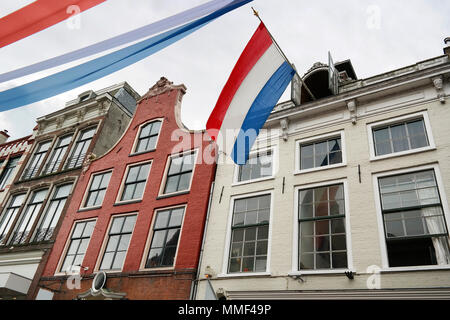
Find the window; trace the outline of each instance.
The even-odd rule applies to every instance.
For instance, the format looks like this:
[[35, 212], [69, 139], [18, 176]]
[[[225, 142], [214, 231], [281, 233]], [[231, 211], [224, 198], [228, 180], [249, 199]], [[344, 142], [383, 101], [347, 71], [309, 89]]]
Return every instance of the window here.
[[29, 162], [28, 166], [24, 171], [22, 178], [23, 179], [30, 179], [37, 175], [38, 172], [42, 163], [43, 163], [45, 156], [51, 145], [51, 141], [47, 141], [39, 144]]
[[434, 170], [428, 170], [385, 177], [378, 179], [382, 213], [383, 219], [387, 252], [390, 267], [450, 264], [449, 238]]
[[173, 209], [158, 211], [155, 220], [153, 230], [153, 235], [150, 250], [145, 267], [147, 268], [162, 267], [168, 267], [173, 266], [183, 219], [184, 212], [184, 208], [175, 208]]
[[11, 158], [8, 162], [2, 173], [0, 177], [0, 190], [4, 189], [6, 185], [9, 181], [12, 173], [15, 168], [17, 165], [20, 158], [21, 157], [17, 157], [15, 158]]
[[272, 151], [268, 149], [268, 151], [261, 153], [250, 154], [249, 158], [246, 164], [238, 166], [238, 174], [237, 181], [241, 182], [258, 179], [266, 177], [269, 177], [273, 175], [273, 158]]
[[122, 193], [121, 200], [119, 201], [125, 201], [137, 199], [142, 199], [143, 195], [150, 169], [151, 163], [144, 163], [146, 164], [141, 164], [133, 166], [130, 166], [127, 175], [124, 185]]
[[191, 153], [179, 156], [174, 156], [170, 158], [170, 163], [164, 190], [164, 194], [167, 194], [182, 191], [189, 190], [190, 186], [191, 178], [195, 163], [195, 152], [191, 152]]
[[70, 243], [67, 250], [65, 258], [60, 271], [64, 272], [73, 270], [75, 266], [81, 266], [92, 234], [95, 226], [96, 220], [92, 220], [88, 221], [77, 222], [74, 228], [70, 239]]
[[382, 155], [429, 146], [428, 138], [426, 132], [424, 121], [423, 119], [416, 119], [418, 120], [407, 121], [375, 129], [373, 131], [375, 146], [375, 152], [376, 156]]
[[271, 195], [264, 195], [234, 200], [231, 233], [231, 244], [229, 258], [228, 273], [261, 272], [266, 271], [268, 245], [269, 223]]
[[45, 174], [49, 174], [54, 172], [58, 170], [65, 154], [72, 139], [72, 135], [68, 135], [58, 139], [58, 141], [53, 151], [53, 152], [46, 165], [44, 171]]
[[11, 237], [10, 244], [20, 244], [25, 243], [31, 231], [35, 221], [39, 213], [43, 203], [48, 191], [48, 188], [43, 190], [35, 191], [32, 195], [30, 200], [26, 207], [25, 211], [21, 215], [21, 216]]
[[50, 239], [57, 224], [68, 197], [72, 188], [72, 184], [64, 184], [56, 187], [50, 200], [46, 210], [42, 217], [38, 227], [35, 233], [34, 240], [36, 242], [42, 241], [46, 241]]
[[334, 136], [320, 141], [300, 143], [300, 170], [305, 170], [322, 167], [340, 164], [343, 163], [343, 154], [341, 136]]
[[141, 127], [136, 146], [135, 153], [139, 153], [153, 150], [155, 149], [161, 125], [161, 121], [155, 121], [144, 125]]
[[101, 264], [100, 270], [121, 270], [125, 259], [132, 233], [136, 221], [137, 215], [130, 215], [126, 216], [114, 217], [108, 236], [108, 240]]
[[93, 175], [92, 181], [91, 181], [89, 189], [84, 205], [84, 207], [91, 207], [100, 206], [102, 203], [109, 183], [112, 172], [110, 171]]
[[0, 244], [4, 244], [4, 241], [20, 209], [25, 198], [25, 194], [21, 194], [19, 195], [15, 195], [10, 198], [8, 205], [0, 219]]
[[96, 131], [96, 127], [92, 127], [81, 131], [75, 144], [71, 155], [67, 161], [66, 165], [66, 169], [70, 169], [80, 167], [83, 163], [92, 139]]
[[299, 202], [298, 206], [299, 214], [299, 270], [315, 270], [340, 269], [348, 267], [347, 258], [345, 219], [344, 188], [343, 184], [335, 184], [337, 185], [323, 186], [314, 188], [299, 190]]

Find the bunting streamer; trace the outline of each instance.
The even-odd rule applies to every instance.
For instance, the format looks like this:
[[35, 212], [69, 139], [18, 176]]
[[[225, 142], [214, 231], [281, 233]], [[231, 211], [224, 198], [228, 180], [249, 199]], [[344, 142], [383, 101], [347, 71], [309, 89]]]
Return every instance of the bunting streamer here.
[[178, 26], [183, 25], [191, 21], [211, 13], [229, 4], [234, 0], [214, 0], [204, 4], [142, 27], [120, 35], [97, 43], [53, 58], [2, 74], [0, 74], [0, 83], [18, 78], [58, 66], [80, 59], [129, 43], [151, 36]]
[[0, 92], [0, 111], [8, 110], [39, 101], [73, 89], [103, 77], [126, 67], [143, 59], [192, 33], [217, 18], [253, 0], [234, 0], [228, 5], [206, 16], [182, 26], [158, 35], [130, 46], [74, 67], [24, 85]]
[[102, 3], [107, 0], [37, 0], [32, 3], [0, 19], [0, 48], [4, 47], [10, 44], [43, 30], [69, 18], [72, 14], [67, 7], [74, 5], [78, 6], [80, 13]]

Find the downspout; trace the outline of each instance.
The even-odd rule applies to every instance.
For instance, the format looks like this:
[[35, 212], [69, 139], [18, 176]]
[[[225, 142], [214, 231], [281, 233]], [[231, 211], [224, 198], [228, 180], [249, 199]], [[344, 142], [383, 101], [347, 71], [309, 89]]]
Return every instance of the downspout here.
[[[215, 181], [213, 181], [211, 185], [209, 199], [208, 203], [207, 214], [204, 228], [201, 248], [199, 258], [196, 277], [192, 283], [191, 289], [190, 300], [194, 300], [196, 299], [201, 266], [205, 242], [208, 223], [211, 209], [211, 205], [212, 199], [215, 183]], [[217, 167], [216, 165], [214, 176], [216, 175]]]

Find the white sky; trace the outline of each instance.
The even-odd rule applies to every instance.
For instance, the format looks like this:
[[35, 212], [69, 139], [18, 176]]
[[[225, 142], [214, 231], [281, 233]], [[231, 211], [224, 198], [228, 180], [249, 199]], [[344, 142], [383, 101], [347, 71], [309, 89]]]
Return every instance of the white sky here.
[[[36, 118], [63, 108], [66, 101], [76, 98], [78, 94], [89, 89], [96, 90], [124, 81], [128, 82], [141, 96], [163, 75], [176, 84], [184, 83], [188, 88], [182, 104], [182, 120], [191, 129], [203, 129], [222, 89], [237, 59], [259, 23], [256, 17], [252, 16], [251, 6], [255, 7], [284, 52], [302, 76], [316, 61], [327, 63], [327, 52], [331, 51], [334, 61], [351, 59], [358, 78], [365, 78], [405, 66], [443, 54], [443, 39], [450, 35], [450, 2], [445, 0], [343, 0], [339, 1], [325, 0], [310, 1], [302, 0], [256, 0], [223, 16], [171, 46], [125, 69], [86, 85], [43, 101], [9, 111], [0, 112], [0, 129], [8, 129], [12, 140], [32, 133]], [[70, 29], [66, 21], [0, 49], [0, 74], [74, 50], [137, 28], [208, 1], [207, 0], [108, 0], [106, 2], [80, 14], [80, 29]], [[0, 91], [28, 82], [92, 59], [92, 57], [30, 76], [0, 84]], [[34, 1], [32, 0], [0, 0], [0, 18]], [[288, 88], [281, 100], [289, 99]]]

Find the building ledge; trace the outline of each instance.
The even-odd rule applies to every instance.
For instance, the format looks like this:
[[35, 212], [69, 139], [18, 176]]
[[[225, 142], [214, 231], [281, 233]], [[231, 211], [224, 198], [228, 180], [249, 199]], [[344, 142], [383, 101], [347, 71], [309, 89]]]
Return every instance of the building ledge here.
[[11, 299], [24, 298], [26, 295], [31, 284], [32, 280], [14, 273], [0, 273], [0, 298], [5, 299]]

